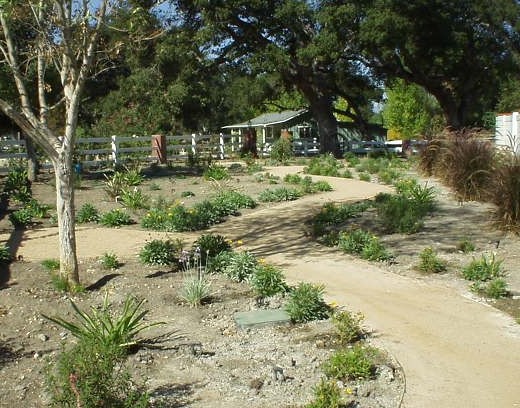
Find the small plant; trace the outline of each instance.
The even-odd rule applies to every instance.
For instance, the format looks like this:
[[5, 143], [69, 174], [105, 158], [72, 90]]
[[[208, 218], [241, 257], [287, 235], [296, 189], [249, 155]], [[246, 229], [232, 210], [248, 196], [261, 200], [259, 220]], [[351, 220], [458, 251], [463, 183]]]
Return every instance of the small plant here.
[[347, 253], [357, 255], [364, 259], [372, 261], [385, 261], [392, 258], [391, 254], [386, 250], [379, 240], [379, 238], [366, 231], [359, 229], [348, 232], [343, 232], [339, 234], [338, 247]]
[[57, 259], [45, 259], [41, 261], [41, 264], [47, 271], [52, 272], [58, 271], [60, 268], [60, 261]]
[[438, 273], [446, 271], [447, 266], [445, 261], [441, 260], [434, 251], [431, 247], [427, 247], [419, 254], [420, 262], [418, 267], [421, 272], [428, 273]]
[[156, 239], [146, 243], [139, 253], [139, 259], [143, 264], [152, 265], [172, 265], [177, 263], [179, 259], [179, 254], [182, 248], [182, 242], [179, 241], [163, 240]]
[[148, 208], [149, 197], [146, 195], [139, 189], [136, 187], [132, 190], [123, 189], [119, 198], [121, 204], [126, 208], [134, 210]]
[[4, 245], [2, 246], [0, 246], [0, 264], [2, 265], [9, 264], [13, 259], [8, 246]]
[[251, 279], [251, 284], [256, 295], [260, 297], [267, 297], [282, 293], [287, 292], [289, 288], [285, 282], [284, 276], [281, 269], [269, 264], [261, 263], [256, 269]]
[[312, 221], [313, 236], [320, 236], [328, 233], [331, 227], [336, 227], [349, 220], [358, 216], [369, 207], [368, 202], [359, 202], [361, 203], [345, 204], [338, 205], [333, 203], [326, 203]]
[[363, 330], [360, 324], [364, 321], [364, 317], [362, 313], [358, 313], [354, 314], [347, 311], [335, 311], [332, 316], [332, 322], [335, 328], [340, 345], [347, 345], [360, 339], [363, 335]]
[[106, 194], [109, 198], [114, 200], [119, 197], [124, 189], [128, 187], [128, 184], [125, 178], [124, 173], [120, 172], [116, 172], [110, 177], [105, 173], [104, 176], [106, 180], [104, 184], [104, 190]]
[[32, 198], [31, 183], [28, 178], [27, 173], [27, 169], [25, 165], [21, 162], [11, 167], [9, 172], [6, 178], [4, 186], [3, 194], [7, 195], [9, 198], [22, 203], [28, 202]]
[[293, 188], [280, 187], [275, 189], [267, 189], [261, 192], [258, 197], [258, 200], [262, 202], [273, 202], [290, 201], [295, 200], [301, 197], [302, 195], [301, 191]]
[[275, 141], [271, 148], [270, 155], [270, 159], [275, 162], [279, 164], [287, 164], [294, 156], [293, 147], [291, 141], [284, 137], [280, 137], [279, 139]]
[[316, 175], [329, 176], [340, 177], [340, 170], [343, 166], [341, 162], [335, 159], [335, 157], [331, 154], [326, 155], [322, 155], [311, 159], [309, 166], [304, 168], [304, 172], [309, 174]]
[[24, 209], [25, 209], [30, 213], [32, 217], [37, 218], [45, 218], [49, 216], [49, 214], [50, 206], [40, 203], [38, 200], [31, 198], [24, 205]]
[[192, 273], [184, 279], [183, 285], [180, 291], [180, 297], [185, 301], [192, 307], [197, 307], [201, 305], [204, 301], [210, 297], [211, 293], [211, 284], [205, 276], [201, 276], [196, 273]]
[[246, 251], [242, 251], [240, 252], [232, 253], [232, 255], [224, 269], [224, 272], [227, 277], [235, 281], [240, 282], [248, 280], [252, 277], [256, 270], [258, 262], [254, 255]]
[[375, 373], [375, 365], [374, 360], [377, 352], [374, 348], [366, 347], [356, 344], [350, 349], [344, 349], [336, 352], [323, 364], [323, 371], [328, 378], [344, 381], [362, 379], [369, 379], [373, 377]]
[[194, 248], [199, 248], [202, 259], [201, 260], [202, 264], [207, 264], [207, 257], [212, 258], [224, 251], [230, 251], [231, 247], [230, 242], [223, 236], [218, 234], [214, 234], [210, 233], [201, 235], [194, 243]]
[[493, 254], [489, 260], [484, 254], [480, 259], [473, 259], [471, 263], [463, 269], [462, 274], [465, 279], [470, 281], [477, 282], [486, 282], [496, 278], [500, 278], [505, 276], [505, 272], [502, 266], [503, 261], [497, 259]]
[[111, 252], [107, 252], [102, 255], [102, 256], [99, 261], [100, 261], [101, 266], [105, 269], [109, 270], [113, 270], [118, 269], [121, 265], [117, 257], [117, 255]]
[[346, 152], [343, 157], [349, 166], [353, 167], [357, 166], [360, 162], [360, 158], [353, 153], [351, 152]]
[[325, 303], [323, 298], [324, 290], [324, 286], [304, 282], [300, 282], [290, 293], [288, 301], [286, 305], [286, 310], [293, 321], [297, 323], [301, 323], [316, 320], [320, 320], [328, 318], [330, 314], [330, 307]]
[[371, 182], [371, 176], [370, 174], [365, 172], [362, 172], [358, 174], [358, 176], [359, 180], [367, 182]]
[[503, 298], [508, 296], [507, 283], [503, 278], [495, 278], [485, 283], [480, 283], [476, 282], [471, 288], [477, 292], [482, 293], [486, 296], [495, 299]]
[[223, 251], [208, 260], [206, 267], [207, 273], [224, 273], [234, 255], [234, 253], [230, 251]]
[[77, 214], [76, 215], [76, 221], [79, 223], [85, 223], [94, 222], [94, 223], [99, 221], [99, 212], [95, 206], [89, 203], [84, 203], [80, 208]]
[[338, 385], [336, 381], [331, 381], [321, 378], [320, 383], [313, 388], [314, 396], [313, 401], [305, 406], [305, 408], [341, 408], [345, 406], [342, 402], [342, 391]]
[[27, 208], [22, 208], [9, 214], [9, 220], [15, 228], [24, 228], [28, 226], [33, 223], [33, 218], [31, 210]]
[[128, 186], [136, 186], [140, 185], [144, 181], [144, 177], [141, 173], [141, 170], [138, 168], [132, 168], [130, 169], [126, 168], [125, 172], [122, 173], [123, 180], [127, 187]]
[[51, 281], [52, 285], [56, 291], [60, 292], [81, 293], [85, 291], [85, 288], [81, 285], [71, 286], [67, 278], [55, 272], [60, 268], [58, 267], [55, 271], [51, 271]]
[[195, 195], [196, 194], [191, 191], [184, 191], [181, 193], [181, 197], [184, 198], [194, 197]]
[[473, 241], [468, 238], [464, 238], [457, 243], [457, 250], [458, 250], [464, 253], [469, 253], [475, 251], [476, 248], [474, 243], [473, 242]]
[[211, 164], [204, 172], [203, 175], [204, 179], [209, 180], [213, 179], [214, 180], [225, 180], [230, 178], [230, 176], [228, 170], [223, 166], [215, 164]]
[[99, 218], [99, 223], [105, 226], [112, 227], [118, 227], [124, 225], [129, 225], [133, 222], [130, 216], [125, 212], [119, 209], [113, 209], [101, 215], [100, 220]]

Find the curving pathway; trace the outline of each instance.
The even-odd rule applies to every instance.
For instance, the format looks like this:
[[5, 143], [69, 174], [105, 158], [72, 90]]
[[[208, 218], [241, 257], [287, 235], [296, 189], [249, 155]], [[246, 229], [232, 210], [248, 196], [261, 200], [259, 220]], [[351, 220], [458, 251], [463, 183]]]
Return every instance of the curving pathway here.
[[[261, 209], [214, 227], [213, 231], [221, 233], [231, 238], [243, 240], [246, 246], [257, 255], [283, 267], [289, 281], [311, 281], [325, 284], [328, 298], [346, 306], [350, 310], [363, 312], [374, 333], [374, 341], [395, 356], [403, 366], [407, 379], [407, 387], [403, 406], [411, 408], [507, 408], [520, 407], [520, 326], [507, 317], [489, 306], [473, 301], [454, 283], [415, 279], [393, 274], [382, 269], [378, 265], [353, 258], [316, 244], [308, 237], [303, 223], [310, 213], [328, 201], [342, 201], [372, 197], [386, 187], [354, 180], [326, 178], [334, 186], [335, 191]], [[112, 249], [122, 256], [136, 253], [151, 236], [147, 231], [83, 228], [78, 231], [79, 257], [97, 256], [103, 250], [99, 247], [109, 241]], [[29, 258], [31, 254], [44, 254], [44, 258], [51, 257], [56, 250], [56, 230], [26, 231], [19, 251]], [[297, 172], [301, 167], [275, 168], [268, 170], [278, 175]]]

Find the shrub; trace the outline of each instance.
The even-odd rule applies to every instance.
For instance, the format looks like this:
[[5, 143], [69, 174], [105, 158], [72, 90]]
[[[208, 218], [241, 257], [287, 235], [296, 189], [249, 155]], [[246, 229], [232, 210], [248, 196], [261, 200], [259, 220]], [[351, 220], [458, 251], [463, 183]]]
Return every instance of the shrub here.
[[124, 172], [122, 174], [123, 179], [126, 186], [136, 186], [140, 185], [144, 181], [144, 177], [141, 173], [141, 170], [138, 168], [131, 168], [133, 169], [126, 168]]
[[505, 280], [501, 278], [496, 278], [484, 283], [477, 282], [472, 285], [472, 289], [480, 293], [482, 293], [486, 296], [495, 299], [506, 297], [508, 295], [507, 284]]
[[479, 200], [485, 198], [486, 192], [489, 188], [490, 183], [495, 161], [495, 152], [491, 142], [485, 141], [476, 137], [472, 134], [467, 135], [462, 133], [456, 133], [450, 138], [442, 157], [442, 167], [439, 175], [448, 186], [453, 189], [459, 200], [463, 201], [468, 200]]
[[136, 188], [132, 190], [123, 189], [120, 196], [120, 201], [123, 206], [130, 209], [135, 210], [139, 209], [148, 208], [149, 197], [143, 193], [140, 189]]
[[179, 254], [182, 248], [182, 244], [180, 241], [162, 240], [156, 239], [146, 243], [139, 253], [139, 258], [142, 263], [149, 265], [172, 265], [177, 263], [179, 258]]
[[313, 218], [312, 223], [313, 235], [316, 236], [324, 235], [329, 227], [338, 226], [352, 218], [359, 216], [364, 211], [371, 205], [367, 202], [358, 202], [360, 203], [344, 204], [338, 205], [334, 203], [328, 203], [323, 206], [318, 214]]
[[323, 298], [324, 290], [324, 286], [304, 282], [300, 282], [290, 293], [288, 301], [285, 308], [293, 322], [300, 323], [315, 320], [320, 320], [328, 318], [330, 314], [330, 307], [325, 303]]
[[257, 204], [251, 197], [245, 194], [241, 193], [237, 191], [229, 190], [224, 190], [217, 193], [211, 200], [212, 203], [218, 211], [220, 215], [225, 216], [230, 215], [234, 215], [239, 214], [239, 209], [250, 208], [255, 208]]
[[207, 261], [207, 257], [212, 258], [224, 251], [230, 251], [231, 247], [230, 243], [224, 236], [217, 234], [209, 233], [211, 234], [203, 234], [194, 242], [193, 247], [195, 248], [199, 248], [202, 259], [201, 262], [206, 265]]
[[447, 268], [446, 264], [443, 260], [439, 259], [436, 253], [431, 247], [427, 247], [421, 252], [419, 256], [420, 258], [420, 262], [418, 267], [420, 271], [427, 273], [437, 273], [444, 272]]
[[323, 155], [312, 158], [308, 166], [304, 168], [304, 172], [309, 174], [316, 175], [331, 176], [340, 177], [340, 170], [343, 166], [341, 162], [335, 159], [335, 157], [331, 154]]
[[13, 166], [10, 166], [10, 170], [5, 180], [3, 194], [6, 194], [9, 198], [22, 203], [28, 202], [32, 198], [31, 183], [28, 178], [26, 166], [22, 163], [18, 163]]
[[124, 173], [116, 171], [110, 178], [107, 174], [104, 174], [105, 179], [104, 188], [105, 194], [111, 199], [115, 199], [120, 196], [123, 190], [129, 186], [126, 179]]
[[302, 195], [301, 191], [293, 188], [280, 187], [275, 189], [267, 189], [261, 192], [258, 197], [259, 201], [264, 202], [273, 202], [290, 201], [295, 200], [301, 197]]
[[346, 253], [357, 255], [367, 260], [374, 261], [384, 261], [390, 259], [391, 256], [381, 243], [377, 237], [366, 231], [359, 229], [340, 233], [338, 240], [338, 247]]
[[101, 215], [99, 221], [102, 225], [110, 227], [118, 227], [124, 225], [129, 225], [133, 222], [130, 216], [125, 212], [118, 209], [113, 209]]
[[79, 223], [98, 222], [99, 218], [99, 212], [95, 206], [89, 203], [84, 203], [81, 207], [76, 215], [76, 221]]
[[45, 218], [49, 216], [49, 214], [50, 206], [45, 204], [40, 203], [38, 200], [31, 198], [24, 205], [24, 209], [26, 209], [30, 213], [32, 217], [37, 218]]
[[377, 353], [376, 350], [370, 347], [364, 347], [356, 343], [351, 349], [346, 349], [337, 351], [323, 364], [323, 371], [327, 377], [343, 381], [362, 379], [369, 379], [373, 377], [375, 373], [375, 366], [374, 359]]
[[186, 198], [192, 197], [196, 195], [191, 191], [184, 191], [181, 193], [181, 197]]
[[9, 220], [15, 228], [24, 228], [28, 226], [33, 223], [33, 218], [31, 210], [27, 208], [22, 208], [9, 214]]
[[47, 319], [67, 330], [75, 337], [82, 342], [92, 342], [107, 347], [117, 347], [127, 350], [130, 346], [134, 347], [144, 340], [136, 338], [140, 333], [152, 327], [164, 323], [145, 323], [144, 318], [149, 311], [141, 309], [145, 300], [138, 300], [130, 296], [126, 297], [119, 315], [115, 316], [111, 310], [111, 305], [108, 300], [108, 295], [106, 295], [101, 309], [91, 307], [90, 313], [82, 311], [73, 301], [70, 301], [72, 307], [77, 321], [68, 321], [59, 317], [51, 317], [42, 315]]
[[359, 164], [361, 159], [352, 152], [346, 152], [343, 157], [344, 158], [348, 165], [353, 167]]
[[344, 407], [341, 396], [342, 392], [338, 385], [335, 381], [328, 381], [322, 377], [319, 384], [313, 388], [314, 399], [311, 403], [307, 404], [305, 408], [339, 408]]
[[349, 344], [360, 339], [363, 335], [363, 331], [361, 324], [364, 320], [363, 314], [359, 313], [353, 314], [347, 311], [336, 311], [332, 316], [332, 322], [335, 328], [338, 339], [340, 344], [345, 345]]
[[0, 265], [5, 265], [10, 263], [13, 259], [12, 255], [11, 255], [9, 247], [5, 245], [1, 246], [0, 247]]
[[280, 164], [287, 164], [294, 156], [293, 147], [291, 141], [286, 138], [281, 137], [276, 141], [275, 141], [271, 148], [270, 153], [270, 159]]
[[232, 253], [223, 271], [227, 277], [235, 281], [240, 282], [248, 280], [252, 277], [256, 270], [258, 263], [255, 257], [250, 253], [246, 251]]
[[100, 259], [100, 263], [103, 268], [109, 270], [113, 270], [118, 269], [121, 265], [117, 257], [118, 256], [113, 253], [109, 252], [105, 252]]
[[212, 273], [224, 273], [234, 255], [231, 251], [224, 251], [219, 253], [208, 261], [206, 266], [207, 272]]
[[464, 238], [457, 243], [457, 249], [462, 252], [465, 253], [469, 253], [475, 251], [475, 244], [468, 238]]
[[362, 172], [358, 174], [358, 176], [359, 180], [367, 182], [371, 182], [371, 177], [369, 173]]
[[251, 279], [251, 284], [256, 295], [262, 297], [267, 297], [275, 295], [279, 293], [283, 293], [288, 291], [288, 287], [286, 283], [281, 269], [269, 264], [261, 264], [257, 266]]
[[493, 254], [489, 260], [485, 255], [482, 255], [480, 259], [473, 259], [471, 263], [464, 268], [462, 272], [463, 277], [467, 280], [477, 282], [486, 282], [496, 278], [500, 278], [505, 276], [505, 272], [502, 266], [503, 261], [497, 259]]
[[211, 293], [211, 284], [206, 277], [192, 271], [184, 280], [183, 284], [180, 291], [180, 297], [185, 301], [192, 307], [197, 307], [201, 305], [204, 301], [210, 297]]
[[113, 346], [105, 346], [92, 341], [83, 341], [60, 354], [55, 364], [49, 367], [46, 377], [46, 383], [50, 396], [50, 407], [83, 407], [144, 408], [149, 406], [149, 398], [147, 394], [139, 391], [131, 380], [127, 370], [122, 367], [125, 360], [125, 354], [121, 348]]
[[229, 179], [230, 176], [228, 170], [223, 166], [217, 164], [213, 164], [209, 166], [204, 170], [203, 175], [204, 179], [209, 180], [213, 179], [214, 180], [222, 180]]
[[500, 164], [493, 173], [492, 181], [489, 186], [488, 190], [486, 194], [491, 202], [495, 205], [495, 218], [500, 228], [517, 232], [520, 230], [520, 159], [515, 155], [511, 155], [505, 162]]

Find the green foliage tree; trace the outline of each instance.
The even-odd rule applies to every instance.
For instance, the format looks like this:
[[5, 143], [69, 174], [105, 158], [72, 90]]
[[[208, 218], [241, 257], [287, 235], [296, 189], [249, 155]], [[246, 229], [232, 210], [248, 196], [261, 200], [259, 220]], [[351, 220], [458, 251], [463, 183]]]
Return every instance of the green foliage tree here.
[[408, 84], [402, 80], [397, 80], [392, 82], [392, 86], [386, 89], [387, 99], [382, 113], [385, 126], [400, 138], [408, 140], [420, 136], [430, 136], [433, 132], [436, 124], [442, 123], [439, 117], [439, 109], [438, 104], [435, 99], [420, 87], [413, 84]]
[[[398, 77], [421, 86], [437, 99], [442, 109], [448, 125], [454, 128], [458, 128], [479, 124], [484, 113], [494, 107], [497, 101], [498, 90], [503, 79], [519, 68], [513, 52], [518, 46], [517, 28], [520, 16], [520, 4], [514, 0], [499, 0], [491, 2], [484, 0], [462, 1], [455, 2], [446, 0], [420, 0], [411, 2], [406, 0], [369, 0], [355, 3], [360, 7], [359, 17], [361, 21], [356, 41], [368, 66], [383, 78]], [[353, 39], [345, 37], [344, 44], [349, 44]], [[342, 19], [338, 25], [349, 22]]]

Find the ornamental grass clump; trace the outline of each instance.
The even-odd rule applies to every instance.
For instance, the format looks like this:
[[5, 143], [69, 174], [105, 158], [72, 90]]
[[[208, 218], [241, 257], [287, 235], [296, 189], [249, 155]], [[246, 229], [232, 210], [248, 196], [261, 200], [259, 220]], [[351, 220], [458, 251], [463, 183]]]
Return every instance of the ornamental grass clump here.
[[385, 249], [384, 245], [380, 242], [378, 237], [365, 230], [355, 229], [354, 230], [341, 232], [338, 238], [338, 247], [345, 252], [351, 254], [359, 256], [363, 259], [371, 261], [385, 261], [391, 259], [392, 255]]
[[418, 268], [421, 272], [428, 273], [438, 273], [446, 271], [447, 267], [446, 262], [439, 258], [436, 253], [431, 247], [427, 247], [419, 254], [420, 262]]
[[357, 344], [349, 349], [342, 349], [335, 352], [323, 365], [323, 371], [328, 378], [343, 381], [363, 379], [364, 380], [375, 377], [375, 370], [376, 366], [375, 361], [378, 354], [376, 349]]
[[209, 258], [208, 254], [209, 250], [206, 250], [204, 260], [202, 256], [203, 252], [199, 246], [195, 246], [192, 252], [182, 251], [179, 260], [184, 278], [179, 294], [180, 298], [190, 305], [192, 307], [198, 307], [211, 297], [211, 283], [207, 277], [206, 260]]
[[330, 229], [339, 226], [347, 221], [357, 217], [370, 207], [370, 203], [366, 201], [367, 202], [349, 203], [343, 204], [327, 203], [321, 208], [320, 212], [315, 215], [312, 220], [312, 230], [313, 236], [318, 237], [330, 232]]
[[470, 287], [475, 292], [489, 297], [496, 298], [505, 297], [508, 295], [507, 284], [504, 278], [506, 276], [506, 272], [502, 266], [503, 260], [498, 260], [493, 254], [490, 259], [484, 255], [479, 259], [473, 259], [473, 261], [463, 269], [462, 274], [465, 279], [473, 282]]
[[302, 323], [317, 320], [327, 319], [330, 315], [332, 309], [324, 302], [324, 286], [305, 282], [300, 282], [297, 286], [290, 291], [289, 298], [285, 308], [294, 323]]

